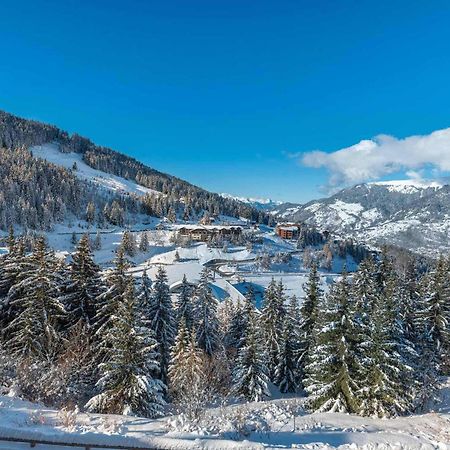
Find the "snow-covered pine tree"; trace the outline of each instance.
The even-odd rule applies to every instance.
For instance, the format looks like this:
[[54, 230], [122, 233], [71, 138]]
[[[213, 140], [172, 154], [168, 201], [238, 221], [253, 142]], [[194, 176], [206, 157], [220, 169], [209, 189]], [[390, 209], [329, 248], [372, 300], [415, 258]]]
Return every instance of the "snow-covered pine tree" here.
[[320, 278], [318, 272], [317, 264], [313, 262], [310, 269], [308, 280], [303, 287], [305, 296], [300, 307], [299, 344], [299, 370], [303, 371], [306, 364], [309, 363], [310, 356], [314, 343], [313, 331], [317, 318], [318, 310], [323, 294], [320, 284]]
[[164, 385], [159, 379], [152, 378], [152, 374], [156, 373], [160, 370], [157, 355], [157, 343], [151, 336], [150, 330], [142, 326], [135, 299], [134, 284], [132, 280], [128, 278], [126, 289], [111, 318], [110, 324], [103, 337], [107, 344], [108, 351], [106, 360], [99, 366], [101, 377], [97, 383], [99, 393], [88, 401], [86, 405], [89, 411], [104, 413], [138, 415], [149, 417], [155, 417], [161, 414], [164, 403], [163, 397]]
[[268, 366], [271, 376], [273, 376], [278, 363], [278, 358], [280, 347], [283, 322], [285, 311], [283, 303], [282, 304], [284, 297], [280, 298], [281, 291], [279, 283], [278, 285], [273, 278], [265, 292], [261, 316], [261, 321], [264, 332], [264, 337], [267, 348]]
[[193, 384], [198, 388], [203, 376], [203, 365], [202, 354], [197, 345], [196, 340], [195, 331], [189, 330], [183, 318], [180, 323], [176, 339], [171, 352], [171, 359], [168, 372], [169, 388], [172, 397], [178, 402], [188, 400]]
[[149, 325], [155, 334], [155, 338], [158, 343], [158, 350], [160, 359], [161, 379], [165, 384], [167, 380], [167, 373], [170, 360], [170, 352], [175, 338], [176, 332], [175, 314], [169, 290], [167, 275], [162, 265], [158, 269], [152, 289], [149, 306], [146, 313]]
[[99, 231], [97, 231], [96, 234], [93, 245], [93, 249], [99, 251], [97, 250], [101, 250], [102, 246], [102, 242], [101, 235]]
[[197, 330], [197, 340], [199, 348], [203, 351], [210, 357], [216, 352], [222, 349], [220, 329], [217, 312], [218, 302], [213, 295], [209, 283], [210, 276], [208, 268], [204, 268], [201, 274], [200, 281], [194, 294], [195, 316], [195, 326]]
[[69, 278], [68, 282], [60, 299], [65, 306], [69, 314], [69, 319], [72, 325], [81, 320], [89, 327], [93, 323], [96, 313], [96, 301], [98, 296], [102, 291], [102, 283], [99, 266], [94, 261], [92, 252], [90, 246], [89, 238], [86, 233], [79, 240], [76, 250], [72, 255], [72, 261], [70, 265]]
[[233, 372], [233, 384], [232, 391], [233, 395], [244, 398], [249, 401], [261, 401], [270, 396], [268, 385], [269, 381], [268, 370], [266, 363], [267, 358], [264, 349], [263, 337], [259, 329], [256, 318], [256, 314], [254, 311], [250, 316], [245, 331], [245, 344], [239, 349], [236, 367]]
[[139, 307], [142, 312], [144, 317], [147, 317], [147, 313], [149, 306], [150, 308], [152, 293], [152, 281], [149, 277], [145, 268], [142, 275], [137, 297]]
[[284, 320], [279, 353], [278, 358], [278, 364], [275, 373], [275, 381], [282, 393], [292, 393], [297, 391], [299, 384], [299, 362], [298, 355], [300, 346], [298, 313], [297, 300], [294, 295], [291, 299], [287, 309], [287, 313]]
[[136, 254], [136, 250], [137, 248], [135, 238], [133, 234], [128, 230], [127, 230], [123, 233], [121, 245], [124, 250], [126, 254], [132, 257]]
[[319, 305], [318, 314], [314, 329], [315, 350], [310, 356], [310, 361], [305, 370], [306, 374], [303, 383], [308, 394], [308, 404], [313, 411], [326, 412], [347, 412], [354, 413], [359, 411], [359, 401], [358, 394], [360, 389], [359, 378], [362, 369], [355, 349], [355, 339], [359, 333], [358, 326], [352, 314], [352, 307], [349, 296], [350, 285], [345, 274], [343, 278], [332, 286], [326, 296]]
[[193, 295], [192, 288], [187, 279], [184, 273], [180, 289], [180, 291], [177, 297], [176, 302], [176, 315], [177, 323], [179, 324], [184, 321], [188, 329], [192, 329], [194, 322], [194, 308], [192, 300]]
[[239, 297], [235, 305], [233, 305], [229, 326], [226, 334], [224, 337], [224, 343], [230, 357], [234, 358], [237, 354], [238, 349], [244, 344], [244, 337], [246, 326], [247, 321], [246, 316], [244, 311], [244, 307]]
[[140, 235], [139, 250], [142, 252], [147, 252], [149, 248], [149, 244], [148, 235], [146, 231], [143, 231]]
[[359, 320], [368, 327], [370, 324], [372, 315], [375, 310], [375, 306], [377, 303], [380, 290], [377, 281], [377, 270], [374, 259], [370, 257], [362, 261], [358, 269], [353, 278], [352, 289], [352, 296], [354, 300], [354, 308], [359, 314]]
[[385, 276], [383, 286], [383, 291], [376, 295], [374, 304], [365, 304], [370, 310], [364, 315], [370, 319], [370, 326], [363, 329], [368, 332], [360, 345], [362, 351], [364, 367], [360, 393], [361, 405], [360, 413], [369, 416], [388, 417], [409, 411], [412, 404], [410, 374], [412, 370], [405, 361], [405, 355], [410, 345], [402, 335], [402, 331], [398, 327], [396, 310], [395, 306], [398, 302], [394, 284], [395, 277], [389, 278]]
[[17, 315], [19, 309], [13, 306], [12, 301], [18, 294], [16, 285], [24, 278], [29, 271], [36, 268], [35, 262], [33, 263], [32, 258], [26, 256], [24, 240], [23, 237], [12, 242], [10, 239], [9, 246], [10, 250], [7, 254], [0, 256], [0, 323], [4, 329]]
[[95, 332], [99, 346], [98, 353], [99, 358], [103, 357], [107, 351], [108, 347], [107, 340], [103, 338], [112, 323], [112, 318], [118, 309], [128, 285], [131, 277], [127, 273], [127, 269], [129, 268], [129, 264], [125, 257], [124, 250], [120, 245], [117, 251], [113, 269], [106, 275], [106, 290], [100, 293], [97, 299], [97, 312], [94, 321], [94, 326]]
[[58, 298], [61, 280], [57, 279], [54, 270], [56, 264], [54, 254], [48, 252], [44, 238], [38, 238], [33, 254], [29, 257], [31, 269], [21, 275], [21, 280], [15, 285], [15, 295], [12, 301], [13, 306], [20, 311], [16, 318], [7, 327], [6, 332], [11, 336], [8, 343], [10, 350], [21, 359], [34, 359], [38, 361], [52, 361], [55, 357], [61, 343], [61, 337], [59, 333], [59, 325], [66, 315], [66, 311]]
[[431, 345], [437, 359], [438, 370], [442, 373], [447, 373], [450, 369], [450, 284], [449, 263], [442, 255], [438, 261], [435, 268], [427, 277], [428, 282], [423, 303], [423, 309], [420, 314], [420, 321], [429, 345]]

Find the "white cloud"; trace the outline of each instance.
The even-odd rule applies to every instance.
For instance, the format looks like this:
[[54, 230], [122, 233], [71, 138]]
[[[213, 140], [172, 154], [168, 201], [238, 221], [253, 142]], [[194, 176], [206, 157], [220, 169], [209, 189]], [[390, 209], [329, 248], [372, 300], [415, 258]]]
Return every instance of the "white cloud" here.
[[328, 182], [331, 189], [338, 187], [377, 179], [390, 174], [401, 171], [409, 171], [412, 178], [419, 177], [421, 168], [430, 167], [441, 173], [450, 171], [450, 127], [424, 136], [413, 136], [401, 139], [385, 135], [380, 135], [371, 140], [364, 140], [352, 146], [329, 153], [321, 151], [313, 151], [302, 154], [301, 161], [303, 165], [315, 168], [326, 168], [329, 172], [329, 178]]

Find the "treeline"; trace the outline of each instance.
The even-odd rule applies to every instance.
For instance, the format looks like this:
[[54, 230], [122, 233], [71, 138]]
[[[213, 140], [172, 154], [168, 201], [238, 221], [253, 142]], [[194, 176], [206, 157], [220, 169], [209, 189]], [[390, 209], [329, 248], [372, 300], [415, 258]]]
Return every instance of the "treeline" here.
[[94, 262], [88, 236], [82, 236], [68, 266], [46, 247], [44, 238], [37, 240], [33, 253], [26, 254], [22, 239], [9, 235], [9, 253], [0, 258], [1, 384], [29, 399], [60, 407], [72, 402], [92, 412], [134, 414], [152, 417], [162, 414], [167, 403], [174, 403], [193, 420], [207, 403], [232, 397], [250, 401], [259, 401], [269, 397], [270, 382], [282, 392], [307, 396], [307, 404], [312, 411], [336, 411], [383, 417], [405, 414], [423, 409], [433, 397], [440, 377], [450, 372], [450, 273], [448, 260], [440, 258], [435, 267], [419, 275], [412, 264], [405, 273], [397, 273], [386, 253], [378, 260], [366, 259], [351, 277], [345, 274], [324, 295], [316, 265], [312, 266], [300, 305], [295, 297], [288, 298], [282, 283], [272, 280], [265, 292], [261, 309], [255, 308], [255, 296], [250, 284], [243, 301], [234, 304], [227, 300], [220, 304], [212, 294], [208, 269], [204, 270], [195, 288], [184, 277], [174, 302], [171, 296], [165, 271], [161, 266], [152, 282], [145, 272], [139, 281], [130, 276], [123, 246], [118, 249], [113, 269], [103, 274]]
[[[75, 152], [83, 155], [83, 160], [92, 167], [136, 182], [146, 187], [163, 193], [167, 200], [161, 200], [163, 212], [158, 211], [158, 199], [147, 200], [152, 213], [163, 214], [168, 213], [170, 206], [177, 212], [177, 202], [183, 204], [189, 211], [194, 211], [198, 214], [204, 211], [214, 214], [222, 214], [234, 217], [242, 217], [262, 223], [266, 223], [270, 220], [267, 214], [236, 200], [224, 198], [218, 194], [212, 193], [172, 176], [160, 172], [146, 166], [135, 159], [122, 154], [105, 147], [97, 146], [89, 140], [76, 134], [70, 135], [54, 126], [20, 118], [7, 113], [0, 111], [0, 146], [8, 149], [27, 148], [48, 143], [57, 142], [63, 152]], [[156, 205], [151, 205], [152, 201]]]

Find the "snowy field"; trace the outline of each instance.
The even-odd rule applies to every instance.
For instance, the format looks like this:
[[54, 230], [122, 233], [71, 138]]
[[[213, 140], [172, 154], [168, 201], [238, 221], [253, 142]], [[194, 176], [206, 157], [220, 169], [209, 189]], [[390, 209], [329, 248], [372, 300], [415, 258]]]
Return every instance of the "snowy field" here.
[[[180, 416], [174, 415], [155, 420], [134, 417], [78, 413], [70, 419], [63, 413], [11, 397], [0, 397], [0, 437], [16, 437], [65, 443], [95, 444], [124, 446], [169, 449], [248, 449], [277, 448], [362, 450], [433, 450], [450, 450], [450, 381], [441, 390], [442, 403], [435, 405], [435, 411], [420, 415], [390, 419], [376, 419], [336, 413], [306, 414], [302, 406], [303, 399], [286, 397], [258, 403], [236, 404], [222, 407], [207, 409], [196, 425], [189, 424]], [[27, 444], [0, 443], [0, 448], [13, 450], [29, 448]], [[37, 449], [42, 448], [64, 449], [69, 447], [38, 446]]]

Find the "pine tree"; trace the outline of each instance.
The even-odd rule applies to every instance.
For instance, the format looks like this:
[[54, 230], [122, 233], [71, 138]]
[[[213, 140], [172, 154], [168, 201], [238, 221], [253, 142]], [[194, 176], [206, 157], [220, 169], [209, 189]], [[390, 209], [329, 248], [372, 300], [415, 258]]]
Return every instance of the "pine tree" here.
[[150, 307], [152, 300], [152, 281], [149, 277], [147, 273], [146, 269], [143, 270], [142, 276], [137, 298], [138, 300], [138, 304], [140, 308], [143, 313], [144, 317], [148, 316], [148, 311]]
[[17, 308], [12, 304], [14, 297], [16, 297], [20, 288], [20, 281], [24, 279], [27, 273], [36, 268], [36, 261], [33, 262], [32, 258], [26, 256], [24, 240], [22, 237], [13, 242], [10, 239], [9, 247], [12, 251], [0, 257], [0, 322], [5, 328], [17, 314]]
[[355, 339], [359, 334], [358, 325], [352, 314], [352, 306], [349, 301], [349, 285], [345, 273], [343, 279], [332, 286], [325, 299], [321, 301], [318, 317], [314, 328], [315, 350], [310, 357], [310, 363], [305, 367], [306, 374], [303, 383], [309, 395], [308, 402], [312, 410], [322, 412], [328, 411], [335, 412], [358, 412], [360, 408], [358, 394], [361, 387], [358, 382], [362, 368], [355, 350]]
[[[112, 318], [118, 309], [128, 285], [131, 277], [127, 273], [127, 269], [129, 268], [129, 264], [125, 257], [123, 248], [119, 247], [117, 251], [113, 269], [106, 275], [106, 290], [100, 293], [97, 299], [97, 312], [94, 321], [94, 325], [97, 337], [104, 342], [102, 335], [106, 333], [111, 324]], [[99, 351], [99, 356], [103, 356], [103, 352]]]
[[148, 235], [146, 231], [143, 231], [140, 235], [139, 250], [142, 252], [147, 252], [149, 248], [149, 246]]
[[300, 342], [299, 355], [299, 369], [304, 370], [305, 365], [309, 363], [310, 357], [314, 344], [313, 331], [317, 318], [318, 312], [318, 308], [321, 302], [323, 292], [320, 286], [320, 279], [317, 268], [317, 264], [313, 263], [311, 267], [307, 283], [303, 287], [305, 294], [303, 301], [300, 308], [300, 321], [299, 338]]
[[227, 350], [229, 354], [232, 358], [237, 355], [237, 350], [244, 345], [244, 338], [247, 320], [241, 300], [238, 298], [236, 304], [232, 306], [232, 309], [229, 326], [226, 334], [224, 337], [224, 343]]
[[168, 373], [169, 387], [172, 398], [178, 401], [189, 400], [192, 386], [198, 386], [204, 376], [203, 367], [202, 355], [197, 345], [196, 341], [195, 330], [191, 332], [182, 318], [180, 324], [175, 342], [171, 352], [171, 359]]
[[94, 261], [92, 252], [90, 248], [89, 238], [87, 234], [81, 237], [75, 252], [72, 256], [72, 262], [70, 266], [69, 278], [64, 294], [60, 299], [69, 313], [72, 325], [81, 319], [89, 326], [93, 323], [96, 313], [96, 300], [102, 289], [102, 283], [100, 273], [100, 269]]
[[440, 371], [444, 372], [444, 366], [450, 352], [450, 289], [449, 266], [446, 260], [441, 256], [438, 261], [436, 267], [428, 277], [428, 285], [424, 300], [423, 309], [420, 314], [420, 318], [424, 332], [437, 357], [437, 361]]
[[101, 377], [97, 383], [97, 387], [100, 392], [89, 401], [86, 406], [90, 411], [113, 414], [141, 415], [147, 417], [155, 417], [161, 413], [164, 402], [162, 395], [165, 386], [160, 380], [152, 378], [152, 374], [157, 373], [159, 369], [156, 349], [158, 344], [151, 336], [150, 330], [142, 327], [136, 305], [133, 281], [128, 280], [126, 289], [122, 298], [117, 305], [117, 309], [111, 317], [111, 325], [103, 336], [107, 350], [107, 359], [99, 367]]
[[93, 202], [89, 202], [86, 209], [86, 221], [91, 225], [94, 223], [95, 219], [95, 215], [96, 211], [95, 210], [95, 206]]
[[134, 236], [130, 231], [127, 230], [123, 233], [121, 245], [124, 249], [125, 253], [132, 257], [136, 254], [136, 244]]
[[21, 311], [16, 318], [10, 323], [6, 331], [12, 334], [8, 344], [13, 353], [23, 359], [34, 358], [40, 361], [49, 361], [53, 359], [61, 342], [61, 338], [58, 328], [66, 313], [65, 309], [58, 299], [59, 281], [53, 271], [55, 262], [53, 253], [48, 253], [44, 238], [39, 238], [31, 258], [33, 268], [23, 275], [21, 280], [16, 287], [16, 296], [12, 303]]
[[285, 311], [283, 303], [283, 297], [280, 298], [282, 291], [273, 278], [265, 292], [261, 318], [262, 325], [264, 330], [264, 337], [267, 348], [268, 366], [272, 376], [278, 363], [278, 357], [280, 349], [283, 319], [285, 315]]
[[385, 295], [380, 294], [374, 306], [377, 312], [370, 315], [371, 323], [366, 341], [362, 342], [364, 369], [363, 386], [361, 390], [361, 414], [372, 416], [385, 417], [407, 412], [411, 407], [411, 400], [409, 387], [409, 373], [410, 369], [399, 350], [399, 343], [392, 318], [392, 305]]
[[193, 293], [190, 285], [187, 280], [186, 275], [183, 275], [183, 277], [176, 303], [176, 313], [177, 323], [179, 324], [184, 321], [188, 329], [192, 329], [194, 322], [194, 308], [192, 300]]
[[293, 392], [297, 391], [299, 383], [298, 353], [300, 344], [299, 339], [299, 329], [297, 315], [297, 300], [294, 295], [291, 299], [284, 321], [278, 358], [278, 364], [275, 373], [275, 380], [282, 393]]
[[237, 364], [233, 374], [233, 384], [232, 393], [238, 397], [242, 397], [250, 401], [261, 401], [265, 398], [271, 396], [268, 387], [269, 378], [268, 375], [268, 369], [266, 365], [266, 357], [262, 340], [256, 319], [256, 314], [252, 313], [247, 324], [245, 331], [245, 345], [239, 350]]
[[201, 277], [194, 296], [195, 314], [195, 325], [197, 329], [197, 341], [200, 349], [206, 353], [210, 357], [216, 352], [221, 350], [220, 328], [217, 313], [218, 301], [214, 298], [209, 285], [209, 272], [206, 267], [201, 273]]
[[170, 358], [170, 352], [174, 341], [176, 330], [175, 316], [169, 289], [166, 272], [162, 266], [160, 266], [156, 275], [152, 290], [149, 307], [146, 313], [151, 329], [154, 330], [156, 340], [158, 343], [158, 349], [160, 358], [161, 378], [165, 384], [167, 380], [167, 374]]
[[102, 246], [102, 244], [101, 235], [99, 231], [97, 231], [96, 236], [94, 242], [94, 246], [93, 244], [94, 249], [98, 251], [101, 250]]

